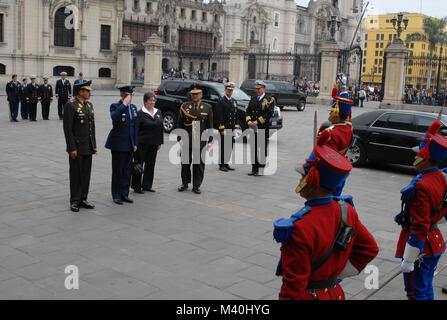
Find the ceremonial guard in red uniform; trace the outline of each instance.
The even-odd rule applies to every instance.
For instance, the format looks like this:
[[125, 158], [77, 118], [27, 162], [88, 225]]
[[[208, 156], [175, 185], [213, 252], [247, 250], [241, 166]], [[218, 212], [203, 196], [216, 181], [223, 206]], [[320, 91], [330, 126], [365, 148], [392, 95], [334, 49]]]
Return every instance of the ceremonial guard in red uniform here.
[[398, 242], [396, 254], [396, 258], [402, 258], [402, 268], [406, 293], [409, 300], [433, 300], [434, 296], [432, 283], [435, 270], [441, 256], [445, 250], [446, 245], [437, 224], [445, 221], [447, 211], [445, 207], [447, 182], [447, 169], [440, 170], [438, 166], [447, 156], [447, 139], [438, 132], [441, 125], [440, 121], [435, 121], [427, 132], [421, 143], [420, 147], [414, 150], [418, 152], [414, 166], [420, 172], [407, 187], [401, 190], [402, 196], [402, 211], [394, 219], [402, 228]]
[[343, 197], [337, 198], [332, 196], [333, 190], [343, 181], [347, 178], [352, 168], [350, 162], [338, 152], [328, 147], [327, 142], [330, 134], [326, 132], [321, 135], [313, 152], [315, 158], [308, 173], [302, 170], [302, 178], [296, 192], [306, 199], [305, 207], [287, 219], [280, 219], [274, 222], [274, 237], [276, 241], [282, 243], [281, 250], [281, 258], [278, 264], [276, 275], [283, 277], [283, 282], [279, 296], [281, 300], [345, 300], [345, 295], [339, 283], [343, 278], [357, 275], [375, 258], [379, 250], [375, 240], [360, 221], [352, 201], [352, 197]]
[[[327, 140], [326, 145], [339, 153], [343, 156], [345, 156], [351, 144], [353, 135], [353, 127], [351, 122], [347, 121], [351, 113], [353, 101], [344, 96], [338, 96], [338, 91], [335, 87], [332, 93], [333, 100], [332, 109], [328, 119], [329, 121], [324, 123], [320, 128], [319, 133], [320, 137], [324, 131], [324, 134], [329, 133], [329, 138], [323, 140]], [[315, 156], [312, 152], [303, 167], [306, 173], [309, 171], [312, 165], [312, 161], [315, 160]], [[333, 196], [341, 196], [345, 183], [344, 179], [334, 191]], [[302, 168], [298, 168], [297, 171], [301, 171]]]

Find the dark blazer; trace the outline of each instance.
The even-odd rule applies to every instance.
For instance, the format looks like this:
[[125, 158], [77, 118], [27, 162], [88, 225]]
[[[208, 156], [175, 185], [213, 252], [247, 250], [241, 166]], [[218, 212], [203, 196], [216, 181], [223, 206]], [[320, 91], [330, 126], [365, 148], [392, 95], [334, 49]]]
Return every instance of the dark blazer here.
[[148, 114], [140, 110], [138, 113], [138, 123], [139, 121], [138, 130], [138, 141], [140, 145], [159, 145], [163, 144], [164, 140], [163, 118], [160, 109], [155, 113], [153, 118]]
[[55, 94], [56, 94], [56, 98], [64, 100], [68, 100], [71, 95], [72, 92], [71, 85], [68, 79], [65, 79], [65, 84], [62, 84], [62, 79], [58, 79], [56, 83]]
[[111, 118], [113, 123], [113, 127], [109, 134], [105, 147], [113, 151], [128, 152], [132, 152], [134, 146], [138, 146], [138, 111], [136, 106], [132, 104], [128, 106], [123, 104], [122, 99], [118, 103], [111, 104], [110, 110]]
[[53, 99], [53, 90], [51, 85], [49, 83], [45, 88], [45, 84], [41, 84], [39, 88], [39, 94], [42, 103], [50, 103]]
[[237, 103], [235, 99], [231, 98], [230, 100], [225, 96], [219, 100], [216, 106], [216, 114], [218, 126], [218, 130], [222, 132], [226, 129], [230, 129], [232, 130], [240, 127], [237, 114]]
[[26, 101], [30, 103], [37, 103], [40, 101], [39, 90], [39, 86], [37, 83], [33, 83], [35, 84], [35, 87], [32, 82], [31, 84], [30, 82], [25, 89], [25, 91]]
[[17, 103], [20, 101], [20, 97], [22, 89], [22, 86], [18, 80], [16, 85], [13, 81], [11, 81], [7, 83], [6, 88], [7, 100], [12, 103]]
[[92, 155], [97, 148], [95, 136], [95, 123], [93, 106], [91, 102], [87, 101], [83, 103], [77, 98], [75, 98], [64, 105], [63, 122], [64, 133], [65, 135], [68, 153], [77, 150], [80, 155]]
[[270, 118], [274, 115], [274, 108], [276, 105], [276, 101], [274, 97], [270, 97], [266, 95], [263, 97], [262, 101], [259, 101], [259, 97], [255, 95], [251, 99], [247, 108], [246, 113], [246, 119], [247, 123], [250, 121], [258, 121], [258, 128], [268, 130]]

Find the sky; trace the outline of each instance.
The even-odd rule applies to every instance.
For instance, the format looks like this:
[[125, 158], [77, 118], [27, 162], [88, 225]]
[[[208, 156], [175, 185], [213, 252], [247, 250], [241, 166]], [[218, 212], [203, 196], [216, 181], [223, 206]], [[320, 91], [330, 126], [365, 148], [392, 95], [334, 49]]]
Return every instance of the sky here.
[[[412, 13], [421, 13], [421, 2], [422, 4], [422, 13], [426, 15], [433, 16], [439, 18], [447, 16], [447, 0], [380, 0], [370, 0], [370, 7], [375, 6], [377, 14], [396, 13], [402, 11]], [[307, 6], [310, 0], [295, 0], [296, 3], [303, 6]], [[365, 0], [365, 4], [369, 1]], [[345, 0], [338, 0], [343, 1]]]

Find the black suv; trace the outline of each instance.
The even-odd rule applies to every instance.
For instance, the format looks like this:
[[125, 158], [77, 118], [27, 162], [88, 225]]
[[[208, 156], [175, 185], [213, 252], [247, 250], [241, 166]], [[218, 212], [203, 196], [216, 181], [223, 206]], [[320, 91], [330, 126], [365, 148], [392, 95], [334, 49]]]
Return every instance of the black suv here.
[[[214, 110], [219, 99], [225, 95], [225, 89], [224, 84], [216, 82], [178, 79], [163, 80], [159, 88], [155, 92], [157, 98], [156, 107], [162, 112], [164, 119], [164, 129], [167, 134], [177, 127], [177, 121], [180, 107], [183, 102], [190, 101], [190, 88], [193, 83], [198, 83], [203, 91], [203, 96], [202, 101], [210, 104]], [[245, 113], [249, 103], [250, 97], [237, 87], [233, 91], [233, 97], [237, 102], [239, 122], [242, 130], [248, 129]], [[270, 120], [270, 128], [280, 130], [282, 127], [283, 120], [279, 108], [276, 106], [274, 115]]]
[[[283, 81], [263, 80], [266, 85], [266, 93], [271, 96], [275, 97], [277, 104], [281, 110], [286, 106], [296, 106], [298, 111], [304, 111], [305, 109], [307, 98], [307, 94], [301, 91], [294, 87], [291, 83]], [[241, 86], [241, 90], [242, 90], [247, 94], [251, 96], [255, 94], [255, 80], [245, 80]]]

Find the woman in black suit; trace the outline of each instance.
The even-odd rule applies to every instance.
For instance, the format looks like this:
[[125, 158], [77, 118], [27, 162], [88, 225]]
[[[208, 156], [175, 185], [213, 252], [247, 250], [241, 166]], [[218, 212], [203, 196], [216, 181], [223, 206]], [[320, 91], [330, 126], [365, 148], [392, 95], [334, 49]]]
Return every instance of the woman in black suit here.
[[138, 136], [139, 144], [136, 156], [136, 162], [140, 164], [144, 165], [144, 171], [143, 178], [137, 174], [133, 175], [132, 180], [132, 188], [137, 193], [144, 193], [144, 191], [155, 192], [152, 188], [154, 176], [154, 170], [156, 161], [157, 153], [163, 143], [163, 119], [161, 111], [155, 108], [156, 96], [152, 93], [146, 93], [144, 96], [144, 107], [138, 112], [139, 126]]

